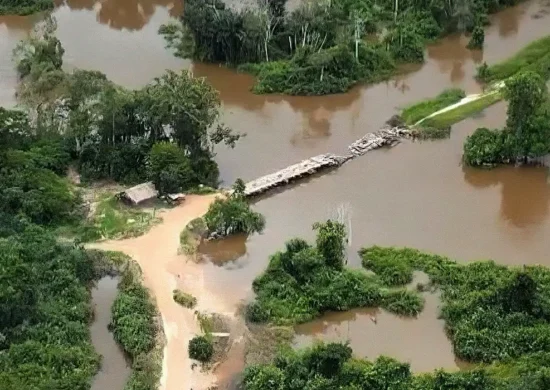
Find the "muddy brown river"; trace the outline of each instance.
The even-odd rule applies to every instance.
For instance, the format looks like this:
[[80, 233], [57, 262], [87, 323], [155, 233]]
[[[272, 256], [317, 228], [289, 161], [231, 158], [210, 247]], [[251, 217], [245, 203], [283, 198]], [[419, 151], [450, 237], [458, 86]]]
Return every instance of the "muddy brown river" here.
[[[466, 136], [480, 126], [497, 127], [504, 124], [506, 107], [500, 102], [479, 116], [454, 125], [450, 139], [432, 142], [405, 142], [392, 149], [377, 151], [356, 159], [338, 169], [257, 200], [254, 207], [267, 217], [265, 234], [248, 238], [240, 237], [205, 248], [205, 284], [214, 292], [237, 301], [251, 298], [250, 283], [266, 266], [269, 256], [293, 235], [314, 238], [310, 226], [315, 222], [333, 216], [340, 205], [347, 210], [351, 228], [350, 264], [359, 266], [357, 249], [372, 244], [408, 246], [447, 255], [462, 261], [491, 258], [506, 264], [550, 264], [549, 186], [547, 169], [506, 167], [487, 171], [461, 167], [462, 144]], [[464, 49], [468, 39], [454, 35], [428, 47], [425, 65], [407, 68], [407, 73], [386, 83], [358, 87], [346, 94], [322, 97], [255, 96], [249, 92], [253, 78], [215, 65], [195, 64], [172, 56], [157, 33], [158, 27], [180, 12], [181, 7], [168, 1], [139, 0], [74, 0], [58, 7], [54, 13], [58, 23], [58, 35], [65, 49], [65, 67], [69, 70], [75, 67], [100, 70], [114, 81], [130, 88], [140, 87], [167, 69], [191, 68], [196, 75], [206, 77], [220, 93], [226, 123], [238, 131], [247, 133], [235, 150], [220, 148], [217, 156], [223, 181], [228, 185], [237, 178], [252, 179], [308, 157], [325, 152], [342, 153], [350, 142], [378, 128], [403, 106], [438, 93], [448, 87], [463, 87], [469, 94], [480, 90], [473, 78], [476, 66], [485, 61], [491, 63], [508, 57], [534, 39], [550, 34], [549, 2], [530, 1], [495, 15], [486, 32], [484, 52], [474, 52]], [[320, 321], [298, 328], [298, 340], [321, 335], [328, 338], [345, 333], [358, 355], [372, 357], [387, 354], [412, 363], [413, 370], [422, 371], [442, 367], [456, 369], [457, 365], [437, 315], [437, 302], [432, 302], [418, 320], [404, 320], [382, 313], [376, 326], [369, 319], [372, 313], [363, 311], [328, 315]], [[0, 17], [0, 103], [13, 106], [16, 78], [10, 58], [11, 50], [33, 25], [33, 18]]]
[[119, 390], [123, 389], [131, 370], [123, 352], [114, 339], [112, 333], [108, 330], [108, 326], [111, 320], [111, 308], [118, 291], [117, 286], [120, 279], [107, 276], [100, 279], [92, 290], [92, 303], [94, 306], [94, 320], [90, 327], [91, 339], [96, 350], [102, 357], [100, 370], [96, 375], [92, 383], [91, 390], [104, 390], [108, 389]]

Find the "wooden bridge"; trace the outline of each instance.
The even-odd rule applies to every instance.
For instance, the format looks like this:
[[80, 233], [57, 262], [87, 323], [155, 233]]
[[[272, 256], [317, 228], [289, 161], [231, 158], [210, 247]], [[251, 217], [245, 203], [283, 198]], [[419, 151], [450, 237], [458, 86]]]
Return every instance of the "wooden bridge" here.
[[388, 126], [376, 132], [367, 134], [360, 139], [352, 143], [348, 148], [349, 154], [345, 156], [341, 156], [332, 154], [324, 154], [312, 157], [282, 169], [278, 171], [256, 179], [246, 183], [245, 188], [245, 195], [249, 197], [261, 194], [273, 188], [285, 185], [293, 181], [331, 167], [337, 167], [354, 158], [365, 154], [369, 151], [385, 146], [393, 146], [400, 142], [401, 138], [412, 135], [412, 131], [403, 126], [398, 126], [390, 127]]

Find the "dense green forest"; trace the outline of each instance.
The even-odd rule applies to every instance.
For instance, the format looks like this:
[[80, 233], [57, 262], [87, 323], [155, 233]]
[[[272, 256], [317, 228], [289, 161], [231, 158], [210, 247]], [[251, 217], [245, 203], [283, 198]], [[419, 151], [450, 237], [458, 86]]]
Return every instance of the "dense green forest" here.
[[260, 0], [252, 6], [236, 10], [219, 0], [191, 0], [185, 2], [181, 23], [163, 26], [160, 31], [167, 39], [168, 44], [175, 49], [176, 55], [197, 60], [237, 66], [258, 76], [254, 91], [258, 93], [283, 93], [297, 95], [317, 95], [344, 92], [358, 82], [373, 82], [388, 78], [396, 72], [398, 64], [424, 61], [425, 44], [451, 32], [473, 32], [470, 48], [481, 48], [485, 37], [482, 28], [488, 21], [488, 14], [515, 3], [509, 0], [400, 1], [340, 0], [302, 1], [292, 12], [288, 12], [286, 0]]
[[537, 73], [530, 71], [524, 71], [507, 80], [504, 89], [504, 97], [508, 101], [507, 120], [504, 129], [492, 130], [485, 128], [480, 128], [467, 138], [464, 144], [464, 163], [475, 166], [503, 164], [501, 163], [529, 162], [550, 153], [550, 107], [545, 79]]
[[[62, 69], [64, 51], [54, 34], [55, 23], [49, 20], [16, 49], [16, 64], [21, 80], [17, 94], [23, 110], [0, 109], [0, 390], [40, 389], [88, 390], [100, 360], [90, 343], [89, 324], [93, 316], [89, 288], [105, 272], [97, 265], [106, 261], [99, 255], [54, 234], [56, 227], [82, 223], [87, 213], [80, 190], [66, 178], [67, 171], [72, 165], [85, 181], [109, 179], [130, 183], [152, 179], [162, 192], [184, 189], [201, 184], [218, 185], [218, 168], [213, 159], [212, 146], [220, 142], [233, 143], [239, 138], [218, 121], [220, 105], [217, 92], [201, 79], [196, 79], [186, 72], [168, 72], [139, 91], [129, 91], [115, 85], [99, 72], [78, 70], [66, 74]], [[160, 370], [158, 357], [156, 311], [145, 288], [141, 287], [138, 272], [123, 266], [119, 294], [113, 306], [112, 328], [115, 338], [132, 359], [133, 372], [126, 386], [127, 390], [155, 390]]]
[[34, 113], [32, 130], [43, 135], [45, 129], [57, 135], [84, 180], [110, 179], [124, 183], [136, 183], [147, 180], [154, 181], [161, 193], [185, 190], [201, 184], [217, 187], [219, 172], [213, 157], [213, 145], [222, 142], [233, 146], [239, 137], [219, 121], [220, 103], [218, 92], [203, 80], [194, 78], [186, 70], [178, 73], [169, 71], [140, 90], [127, 90], [110, 82], [103, 73], [95, 71], [77, 70], [68, 74], [62, 70], [64, 50], [55, 35], [55, 23], [51, 21], [16, 49], [17, 68], [21, 78], [18, 98]]
[[[471, 362], [484, 363], [471, 370], [454, 373], [439, 371], [430, 374], [412, 375], [409, 365], [383, 356], [372, 362], [353, 358], [350, 346], [339, 344], [318, 345], [299, 352], [284, 350], [271, 364], [250, 366], [245, 369], [243, 383], [246, 390], [276, 389], [281, 390], [301, 389], [438, 390], [545, 390], [550, 384], [550, 271], [540, 266], [509, 268], [490, 261], [484, 261], [461, 265], [447, 258], [410, 249], [370, 247], [360, 251], [364, 266], [375, 273], [384, 285], [399, 286], [411, 282], [414, 270], [424, 271], [430, 278], [430, 284], [424, 288], [440, 290], [441, 296], [441, 316], [445, 321], [446, 329], [458, 357]], [[319, 294], [332, 292], [336, 281], [332, 279], [320, 288]], [[286, 273], [285, 286], [295, 283]], [[278, 292], [279, 296], [292, 289], [281, 287]], [[275, 296], [275, 286], [271, 286], [271, 294]], [[279, 262], [287, 264], [281, 257], [279, 253]], [[295, 257], [294, 267], [300, 267]], [[304, 266], [311, 262], [301, 261]]]
[[0, 244], [0, 388], [8, 390], [25, 389], [35, 389], [39, 390], [60, 389], [88, 390], [93, 376], [99, 366], [99, 358], [91, 345], [88, 326], [92, 316], [89, 287], [95, 277], [93, 258], [80, 248], [58, 243], [55, 236], [21, 218], [6, 225], [3, 220]]
[[27, 15], [43, 11], [49, 10], [54, 8], [54, 0], [0, 0], [0, 15]]

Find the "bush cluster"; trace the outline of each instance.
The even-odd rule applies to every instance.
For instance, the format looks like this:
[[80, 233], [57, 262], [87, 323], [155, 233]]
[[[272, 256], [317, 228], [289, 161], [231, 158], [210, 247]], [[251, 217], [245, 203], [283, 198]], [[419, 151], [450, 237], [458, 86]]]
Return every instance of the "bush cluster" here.
[[444, 320], [456, 354], [461, 359], [477, 362], [490, 362], [512, 358], [518, 358], [523, 355], [548, 350], [550, 346], [550, 270], [539, 266], [518, 269], [505, 267], [490, 261], [477, 262], [466, 265], [460, 265], [444, 257], [424, 253], [411, 249], [403, 249], [373, 247], [362, 250], [362, 256], [369, 262], [379, 264], [387, 264], [389, 268], [401, 272], [404, 268], [421, 270], [429, 275], [432, 284], [442, 291], [442, 304], [441, 315]]
[[411, 371], [409, 365], [384, 356], [372, 361], [353, 358], [351, 348], [344, 344], [331, 343], [317, 345], [298, 352], [289, 349], [279, 354], [272, 363], [248, 366], [244, 371], [243, 380], [243, 390], [333, 389], [352, 390], [364, 389], [375, 390], [495, 390], [521, 389], [526, 390], [546, 390], [548, 386], [548, 368], [550, 364], [550, 353], [539, 353], [523, 357], [515, 361], [496, 365], [451, 373], [440, 370], [415, 376]]
[[197, 303], [197, 298], [193, 296], [192, 295], [176, 289], [177, 290], [173, 290], [173, 297], [174, 301], [183, 306], [187, 308], [191, 309], [195, 307]]
[[247, 234], [251, 234], [255, 232], [261, 233], [265, 226], [265, 219], [262, 214], [252, 210], [249, 204], [246, 200], [244, 192], [245, 188], [244, 182], [239, 178], [233, 186], [233, 191], [228, 197], [224, 198], [219, 197], [210, 205], [206, 213], [202, 219], [205, 223], [208, 235], [215, 238], [225, 237], [230, 235], [242, 233]]
[[214, 351], [213, 343], [211, 337], [203, 335], [199, 336], [196, 336], [189, 341], [188, 349], [189, 357], [192, 359], [197, 360], [201, 362], [206, 362], [210, 361], [213, 355]]
[[[253, 282], [253, 290], [257, 294], [256, 301], [249, 305], [246, 312], [248, 320], [254, 322], [264, 322], [268, 321], [280, 324], [290, 324], [310, 321], [327, 311], [342, 311], [360, 307], [370, 307], [381, 306], [397, 314], [408, 315], [415, 315], [423, 309], [424, 299], [415, 292], [392, 288], [398, 284], [391, 278], [367, 275], [364, 271], [344, 268], [346, 232], [342, 224], [330, 220], [326, 222], [314, 225], [317, 231], [316, 245], [314, 246], [299, 238], [292, 239], [285, 244], [285, 250], [271, 256], [267, 270]], [[401, 277], [399, 285], [403, 285], [408, 277]]]
[[138, 266], [128, 257], [119, 253], [109, 253], [108, 255], [113, 263], [118, 264], [120, 268], [124, 269], [118, 288], [119, 292], [112, 306], [112, 318], [110, 326], [115, 339], [132, 360], [132, 372], [123, 390], [153, 390], [157, 388], [161, 370], [158, 346], [158, 326], [156, 322], [157, 312], [148, 291], [141, 283], [141, 272]]

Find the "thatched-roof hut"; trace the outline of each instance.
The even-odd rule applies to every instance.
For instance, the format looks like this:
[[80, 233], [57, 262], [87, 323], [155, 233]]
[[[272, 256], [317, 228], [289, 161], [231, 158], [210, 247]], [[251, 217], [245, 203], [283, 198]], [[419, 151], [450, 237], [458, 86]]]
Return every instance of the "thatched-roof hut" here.
[[136, 205], [147, 200], [153, 199], [158, 196], [158, 192], [152, 182], [146, 182], [133, 187], [126, 190], [122, 192], [118, 195], [120, 199], [124, 200], [132, 204]]

